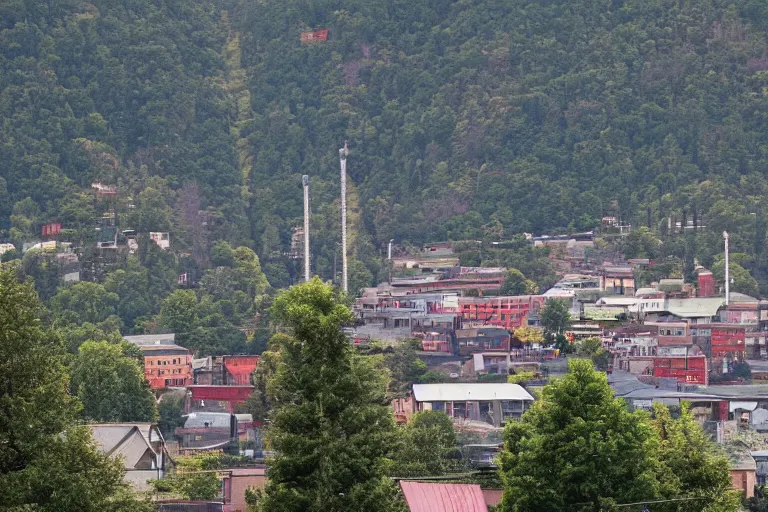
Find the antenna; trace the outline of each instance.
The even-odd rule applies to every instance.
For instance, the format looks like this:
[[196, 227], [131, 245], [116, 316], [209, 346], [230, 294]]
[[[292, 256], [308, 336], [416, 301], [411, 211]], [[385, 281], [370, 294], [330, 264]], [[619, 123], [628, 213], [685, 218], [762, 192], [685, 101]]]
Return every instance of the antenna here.
[[346, 210], [346, 158], [348, 154], [347, 142], [345, 140], [344, 147], [339, 150], [340, 162], [341, 196], [341, 218], [342, 240], [342, 289], [346, 294], [348, 291], [347, 254], [347, 239]]
[[310, 246], [309, 242], [310, 220], [309, 191], [309, 175], [302, 175], [304, 206], [304, 267], [305, 281], [309, 281], [311, 276], [310, 263]]
[[723, 232], [725, 251], [725, 303], [727, 307], [729, 304], [730, 281], [729, 268], [729, 234], [725, 231]]

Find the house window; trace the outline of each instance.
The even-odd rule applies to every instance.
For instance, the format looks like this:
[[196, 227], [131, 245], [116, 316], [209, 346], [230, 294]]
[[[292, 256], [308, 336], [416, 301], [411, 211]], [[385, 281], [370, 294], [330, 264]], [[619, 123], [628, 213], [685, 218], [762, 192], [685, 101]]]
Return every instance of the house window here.
[[524, 411], [524, 403], [521, 401], [501, 401], [501, 408], [502, 420], [505, 420], [509, 418], [519, 418]]

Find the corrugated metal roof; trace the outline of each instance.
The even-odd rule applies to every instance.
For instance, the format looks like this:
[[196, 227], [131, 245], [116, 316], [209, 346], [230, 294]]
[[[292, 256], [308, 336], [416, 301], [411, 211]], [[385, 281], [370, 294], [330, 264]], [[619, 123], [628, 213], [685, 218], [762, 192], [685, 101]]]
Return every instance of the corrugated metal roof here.
[[175, 345], [175, 333], [168, 333], [170, 334], [142, 335], [123, 336], [123, 339], [131, 343], [139, 346], [148, 345]]
[[405, 481], [401, 481], [400, 485], [409, 508], [410, 512], [484, 512], [488, 511], [480, 486], [475, 484], [460, 484], [428, 483]]
[[666, 310], [670, 313], [681, 318], [712, 317], [716, 315], [718, 311], [725, 303], [724, 297], [712, 297], [710, 298], [668, 299]]
[[186, 428], [205, 427], [207, 422], [207, 427], [224, 427], [229, 428], [230, 424], [230, 413], [204, 412], [193, 412], [188, 414], [184, 426]]
[[413, 394], [416, 401], [421, 402], [448, 401], [482, 401], [505, 400], [516, 400], [533, 401], [533, 397], [523, 388], [519, 384], [503, 383], [446, 383], [442, 384], [413, 384]]

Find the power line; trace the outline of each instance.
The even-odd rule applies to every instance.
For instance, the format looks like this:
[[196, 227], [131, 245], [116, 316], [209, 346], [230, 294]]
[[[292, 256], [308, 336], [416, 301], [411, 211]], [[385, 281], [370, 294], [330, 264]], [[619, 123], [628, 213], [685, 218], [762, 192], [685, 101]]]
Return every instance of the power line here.
[[616, 504], [615, 507], [627, 507], [641, 505], [658, 504], [662, 503], [679, 502], [687, 501], [708, 500], [712, 497], [689, 497], [687, 498], [675, 498], [663, 500], [645, 501], [638, 502], [632, 503], [620, 504]]

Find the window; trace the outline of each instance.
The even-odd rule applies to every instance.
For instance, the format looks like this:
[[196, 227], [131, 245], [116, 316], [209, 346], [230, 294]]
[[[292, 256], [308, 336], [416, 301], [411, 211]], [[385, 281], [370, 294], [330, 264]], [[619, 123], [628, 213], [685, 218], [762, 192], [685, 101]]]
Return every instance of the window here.
[[501, 401], [501, 408], [502, 420], [505, 420], [509, 418], [519, 418], [522, 414], [524, 410], [524, 403], [521, 401]]

